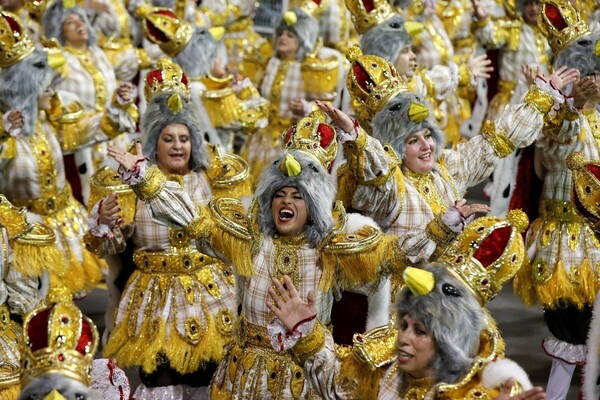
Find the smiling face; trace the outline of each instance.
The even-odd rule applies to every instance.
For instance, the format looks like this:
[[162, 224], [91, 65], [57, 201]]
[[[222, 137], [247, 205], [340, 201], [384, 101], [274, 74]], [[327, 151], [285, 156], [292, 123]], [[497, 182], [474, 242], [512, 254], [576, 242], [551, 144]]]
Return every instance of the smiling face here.
[[86, 46], [89, 38], [89, 32], [87, 24], [83, 20], [77, 13], [73, 13], [68, 15], [63, 24], [63, 34], [66, 45], [75, 48], [81, 48]]
[[308, 218], [308, 211], [304, 200], [297, 188], [291, 187], [284, 187], [274, 193], [271, 205], [271, 215], [275, 224], [275, 228], [280, 235], [286, 237], [290, 237], [298, 235], [304, 231]]
[[540, 14], [541, 10], [540, 2], [537, 0], [530, 0], [526, 2], [524, 8], [525, 12], [523, 17], [526, 23], [536, 26], [538, 18]]
[[400, 369], [404, 372], [415, 378], [433, 377], [434, 367], [434, 359], [436, 354], [435, 341], [430, 331], [419, 321], [414, 320], [410, 315], [404, 315], [399, 324], [397, 346], [398, 344], [398, 364]]
[[406, 45], [400, 52], [398, 56], [394, 65], [398, 73], [407, 77], [407, 78], [411, 78], [413, 76], [417, 66], [416, 61], [416, 56], [412, 49], [411, 45]]
[[405, 156], [402, 163], [411, 171], [419, 174], [426, 173], [432, 170], [435, 164], [435, 158], [436, 144], [431, 132], [427, 129], [422, 129], [411, 135], [406, 139], [405, 146]]
[[283, 30], [277, 38], [275, 46], [279, 58], [286, 60], [292, 60], [296, 59], [297, 54], [299, 47], [299, 40], [297, 36], [291, 31], [287, 30]]
[[176, 174], [183, 175], [187, 174], [190, 170], [189, 164], [192, 147], [189, 130], [184, 124], [168, 124], [161, 132], [157, 141], [156, 152], [156, 156], [158, 167], [163, 171], [170, 174]]

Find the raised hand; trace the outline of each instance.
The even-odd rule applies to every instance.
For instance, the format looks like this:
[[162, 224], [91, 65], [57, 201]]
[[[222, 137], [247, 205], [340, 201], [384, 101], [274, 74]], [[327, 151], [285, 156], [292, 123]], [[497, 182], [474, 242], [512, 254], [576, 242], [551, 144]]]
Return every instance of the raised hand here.
[[8, 114], [7, 118], [11, 125], [9, 131], [9, 132], [18, 129], [22, 128], [24, 125], [24, 118], [23, 114], [19, 111], [12, 111]]
[[98, 210], [99, 218], [100, 222], [105, 225], [109, 225], [114, 224], [121, 218], [120, 214], [121, 210], [118, 203], [118, 196], [114, 193], [108, 194], [108, 196], [104, 198]]
[[126, 103], [130, 102], [133, 98], [134, 89], [134, 85], [128, 82], [123, 82], [121, 83], [120, 83], [117, 89], [117, 93], [120, 98]]
[[591, 77], [585, 77], [574, 84], [570, 95], [573, 96], [574, 106], [578, 108], [582, 108], [590, 99], [597, 99], [600, 95], [600, 87], [596, 83]]
[[305, 113], [304, 102], [299, 98], [295, 98], [288, 103], [288, 106], [291, 112], [295, 115], [301, 117], [305, 116], [306, 112]]
[[466, 199], [461, 199], [455, 202], [455, 206], [459, 211], [464, 218], [467, 218], [472, 215], [476, 213], [485, 213], [491, 211], [491, 209], [488, 205], [482, 204], [466, 204]]
[[319, 108], [329, 116], [332, 121], [332, 123], [345, 132], [349, 133], [353, 131], [354, 127], [354, 122], [350, 117], [340, 110], [322, 101], [316, 100], [315, 102]]
[[483, 20], [488, 16], [487, 10], [486, 10], [484, 5], [482, 4], [481, 0], [471, 0], [472, 5], [474, 10], [474, 13], [478, 20], [482, 21]]
[[549, 80], [551, 84], [555, 89], [560, 90], [567, 85], [574, 82], [578, 81], [580, 76], [579, 71], [576, 69], [564, 66], [563, 66], [550, 75]]
[[273, 277], [272, 282], [275, 288], [271, 287], [267, 289], [272, 301], [267, 300], [266, 305], [279, 319], [288, 331], [292, 332], [295, 327], [301, 322], [316, 315], [316, 308], [314, 295], [313, 291], [308, 292], [307, 302], [304, 302], [299, 295], [289, 276], [285, 275], [283, 278], [283, 284], [278, 280]]
[[130, 153], [118, 147], [114, 146], [108, 146], [108, 156], [112, 158], [120, 164], [125, 170], [130, 171], [134, 171], [137, 164], [141, 161], [145, 159], [145, 157], [142, 153], [142, 145], [138, 142], [135, 147], [137, 153], [135, 154]]
[[529, 85], [533, 84], [535, 79], [537, 75], [543, 76], [543, 72], [540, 66], [534, 67], [535, 66], [530, 66], [526, 64], [522, 64], [521, 69], [525, 77], [525, 82]]
[[546, 395], [542, 387], [534, 387], [527, 391], [511, 397], [511, 391], [514, 384], [514, 380], [512, 379], [507, 380], [500, 393], [494, 400], [541, 400], [546, 398]]
[[475, 78], [483, 78], [487, 79], [490, 78], [490, 74], [493, 70], [493, 67], [491, 65], [492, 61], [488, 59], [486, 54], [483, 54], [476, 57], [475, 52], [472, 52], [467, 61], [467, 65], [471, 74]]

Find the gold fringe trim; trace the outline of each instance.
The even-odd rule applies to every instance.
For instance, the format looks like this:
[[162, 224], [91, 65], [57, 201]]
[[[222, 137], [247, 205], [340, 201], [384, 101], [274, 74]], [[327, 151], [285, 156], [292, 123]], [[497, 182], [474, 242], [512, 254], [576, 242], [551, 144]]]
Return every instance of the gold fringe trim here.
[[11, 242], [14, 254], [13, 259], [13, 266], [20, 274], [27, 276], [40, 277], [45, 270], [52, 270], [59, 266], [67, 264], [63, 254], [59, 252], [55, 244], [42, 246], [21, 243], [17, 240]]
[[585, 259], [581, 265], [571, 267], [571, 272], [567, 273], [562, 261], [558, 262], [553, 269], [551, 276], [544, 282], [537, 282], [535, 277], [537, 276], [538, 272], [532, 264], [528, 264], [520, 270], [515, 278], [514, 285], [515, 294], [527, 305], [531, 305], [538, 302], [544, 307], [552, 309], [564, 306], [564, 303], [582, 308], [587, 305], [593, 304], [598, 290], [600, 287], [596, 279], [594, 271], [590, 264], [588, 259]]
[[118, 325], [112, 333], [106, 347], [103, 352], [105, 357], [116, 358], [121, 367], [141, 366], [146, 373], [153, 373], [157, 367], [157, 354], [163, 354], [169, 361], [171, 366], [178, 372], [182, 374], [192, 373], [198, 370], [202, 363], [209, 361], [219, 362], [222, 358], [224, 346], [230, 341], [230, 337], [226, 337], [217, 330], [213, 315], [206, 313], [207, 326], [206, 331], [198, 344], [192, 344], [185, 338], [176, 333], [174, 325], [170, 327], [170, 339], [166, 339], [167, 325], [165, 321], [159, 318], [148, 318], [141, 327], [139, 336], [130, 338], [130, 331], [126, 319]]
[[18, 397], [21, 390], [21, 386], [19, 382], [11, 386], [6, 388], [0, 389], [0, 400], [16, 400]]
[[78, 293], [84, 291], [91, 291], [102, 278], [102, 269], [107, 269], [108, 267], [104, 261], [92, 253], [86, 250], [83, 250], [83, 262], [78, 261], [72, 253], [68, 268], [61, 271], [54, 271], [58, 276], [64, 285], [73, 293]]
[[248, 277], [254, 275], [254, 268], [252, 260], [251, 241], [248, 241], [234, 235], [215, 224], [212, 234], [212, 244], [215, 249], [222, 252], [235, 268], [237, 273], [240, 275]]
[[350, 387], [353, 387], [354, 391], [352, 394], [354, 399], [372, 399], [377, 398], [381, 381], [383, 378], [388, 365], [384, 367], [373, 370], [375, 371], [370, 370], [367, 366], [359, 361], [351, 354], [343, 358], [340, 365], [340, 382], [348, 382]]

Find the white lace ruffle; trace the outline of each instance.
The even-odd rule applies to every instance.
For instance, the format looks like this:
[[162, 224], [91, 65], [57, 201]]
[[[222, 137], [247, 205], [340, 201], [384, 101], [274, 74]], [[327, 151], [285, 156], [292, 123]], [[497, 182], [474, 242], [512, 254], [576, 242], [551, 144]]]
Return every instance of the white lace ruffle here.
[[184, 400], [184, 387], [181, 385], [173, 386], [147, 387], [143, 384], [140, 384], [134, 393], [133, 398], [137, 400]]
[[98, 399], [127, 400], [130, 398], [130, 383], [124, 371], [118, 367], [115, 359], [97, 359], [93, 361], [92, 372], [92, 389]]
[[542, 340], [542, 348], [550, 357], [555, 358], [570, 364], [582, 365], [585, 364], [586, 358], [586, 345], [577, 345], [568, 343], [560, 340], [553, 336], [548, 336]]
[[316, 321], [316, 318], [312, 318], [301, 322], [290, 332], [286, 329], [281, 321], [275, 316], [267, 326], [267, 334], [272, 347], [275, 351], [280, 352], [286, 351], [292, 349], [300, 339], [309, 334], [312, 330]]

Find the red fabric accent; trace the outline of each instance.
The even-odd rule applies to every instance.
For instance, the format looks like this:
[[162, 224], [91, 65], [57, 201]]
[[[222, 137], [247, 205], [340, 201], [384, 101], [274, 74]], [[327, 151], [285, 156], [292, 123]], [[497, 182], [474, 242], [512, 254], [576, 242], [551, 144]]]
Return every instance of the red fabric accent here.
[[89, 354], [88, 353], [85, 348], [87, 346], [93, 342], [93, 332], [89, 324], [86, 320], [82, 320], [82, 325], [81, 334], [77, 344], [76, 350], [83, 355]]
[[335, 136], [335, 132], [333, 128], [331, 126], [324, 124], [319, 124], [317, 131], [320, 133], [321, 137], [320, 146], [324, 148], [325, 147], [329, 146]]
[[481, 242], [479, 247], [474, 254], [474, 258], [476, 259], [486, 268], [498, 259], [504, 251], [512, 233], [512, 228], [509, 226], [505, 226], [495, 230]]
[[[513, 194], [509, 205], [509, 209], [519, 209], [525, 212], [531, 223], [539, 216], [539, 205], [543, 183], [537, 176], [534, 169], [534, 157], [535, 147], [532, 145], [523, 149], [517, 170], [517, 174]], [[525, 231], [522, 235], [525, 236]]]
[[154, 79], [159, 83], [163, 81], [162, 72], [163, 71], [158, 70], [154, 70], [150, 72], [149, 72], [146, 78], [146, 81], [148, 85], [152, 87]]
[[27, 333], [30, 344], [31, 351], [36, 351], [48, 347], [48, 320], [50, 313], [50, 308], [38, 312], [29, 322], [27, 326]]
[[357, 63], [353, 67], [353, 72], [356, 80], [360, 87], [364, 90], [368, 92], [371, 92], [368, 88], [368, 84], [373, 85], [373, 83], [368, 74], [361, 65]]
[[287, 130], [285, 137], [285, 142], [288, 142], [290, 140], [293, 133], [295, 129], [294, 130], [294, 125]]
[[[157, 27], [152, 23], [149, 21], [147, 21], [148, 33], [157, 41], [164, 43], [169, 41], [164, 32], [163, 32]], [[168, 11], [164, 10], [165, 11], [158, 11], [157, 13], [169, 16], [176, 18], [176, 16], [172, 13]]]
[[188, 86], [188, 80], [187, 75], [183, 74], [182, 73], [182, 77], [181, 82], [187, 86]]
[[546, 16], [551, 24], [558, 30], [561, 31], [568, 26], [561, 14], [559, 9], [551, 3], [547, 3], [545, 9]]
[[295, 325], [290, 333], [297, 331], [298, 327], [302, 324], [306, 322], [312, 321], [312, 320], [316, 319], [316, 314], [312, 316], [304, 319], [295, 324]]
[[375, 8], [373, 1], [374, 0], [362, 0], [363, 5], [366, 11], [369, 13]]
[[586, 169], [592, 173], [595, 177], [600, 179], [600, 166], [592, 164], [587, 164], [586, 167]]
[[20, 34], [22, 33], [21, 28], [17, 22], [16, 20], [5, 14], [4, 16], [13, 32], [17, 32]]
[[71, 186], [73, 195], [80, 203], [87, 207], [83, 202], [82, 187], [80, 178], [77, 166], [75, 162], [74, 154], [70, 154], [66, 155], [63, 155], [63, 159], [65, 171], [65, 175], [68, 182]]

